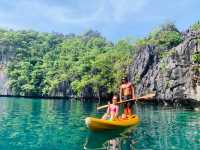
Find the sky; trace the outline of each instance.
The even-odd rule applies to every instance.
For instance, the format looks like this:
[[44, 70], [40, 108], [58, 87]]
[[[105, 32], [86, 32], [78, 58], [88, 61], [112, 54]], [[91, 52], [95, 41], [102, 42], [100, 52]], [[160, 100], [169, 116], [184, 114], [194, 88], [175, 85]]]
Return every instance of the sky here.
[[99, 31], [103, 36], [112, 41], [116, 41], [128, 37], [144, 37], [154, 28], [163, 23], [170, 21], [175, 23], [179, 30], [184, 31], [192, 24], [199, 20], [200, 20], [199, 7], [200, 9], [200, 0], [0, 0], [0, 28], [4, 28], [18, 30], [33, 30], [43, 32], [57, 32], [67, 34], [71, 33], [80, 34], [90, 29]]

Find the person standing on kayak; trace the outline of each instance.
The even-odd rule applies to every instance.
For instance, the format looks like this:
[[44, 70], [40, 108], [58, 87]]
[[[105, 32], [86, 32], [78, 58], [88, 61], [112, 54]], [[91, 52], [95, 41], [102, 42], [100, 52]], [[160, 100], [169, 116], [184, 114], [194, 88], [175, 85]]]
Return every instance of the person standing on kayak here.
[[132, 102], [128, 102], [126, 103], [125, 103], [124, 107], [124, 111], [121, 118], [123, 119], [127, 118], [133, 114], [132, 112], [131, 103]]
[[[123, 77], [122, 79], [122, 83], [120, 87], [120, 101], [124, 101], [126, 100], [133, 99], [134, 101], [135, 97], [135, 94], [134, 87], [130, 81], [129, 83], [127, 77]], [[133, 100], [130, 104], [130, 106], [131, 108], [134, 102]], [[125, 106], [127, 105], [126, 103]]]
[[107, 107], [107, 112], [103, 115], [102, 119], [109, 120], [115, 120], [113, 119], [117, 118], [119, 110], [119, 106], [117, 104], [117, 100], [118, 100], [117, 96], [113, 96], [112, 100], [112, 104], [109, 104], [108, 109]]

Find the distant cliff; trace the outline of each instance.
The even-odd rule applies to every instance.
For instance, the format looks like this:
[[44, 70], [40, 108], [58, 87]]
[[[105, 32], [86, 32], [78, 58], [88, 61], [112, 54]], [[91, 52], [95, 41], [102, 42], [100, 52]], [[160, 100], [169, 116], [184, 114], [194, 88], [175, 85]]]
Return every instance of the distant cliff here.
[[132, 81], [136, 84], [136, 91], [138, 95], [143, 94], [144, 92], [148, 93], [148, 91], [156, 91], [156, 101], [166, 104], [181, 104], [190, 106], [195, 107], [200, 104], [200, 66], [199, 62], [195, 61], [195, 56], [200, 56], [200, 31], [196, 31], [188, 30], [187, 32], [183, 32], [182, 35], [183, 41], [176, 46], [169, 49], [161, 49], [158, 47], [153, 45], [149, 45], [144, 47], [141, 47], [138, 53], [134, 59], [132, 64], [130, 67], [130, 73]]

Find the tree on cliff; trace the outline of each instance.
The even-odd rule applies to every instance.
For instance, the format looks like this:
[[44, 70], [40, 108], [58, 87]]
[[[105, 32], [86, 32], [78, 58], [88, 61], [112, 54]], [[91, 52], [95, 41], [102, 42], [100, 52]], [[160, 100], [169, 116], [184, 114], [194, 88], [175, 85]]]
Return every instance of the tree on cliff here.
[[89, 87], [92, 88], [94, 95], [99, 96], [104, 92], [110, 92], [117, 91], [119, 80], [126, 72], [126, 68], [130, 62], [130, 55], [133, 49], [132, 45], [128, 42], [124, 40], [114, 44], [108, 41], [99, 34], [98, 32], [89, 30], [83, 34], [76, 36], [69, 36], [56, 33], [52, 34], [46, 33], [41, 33], [30, 31], [19, 31], [15, 32], [5, 31], [6, 35], [1, 35], [0, 39], [6, 39], [11, 42], [15, 55], [8, 65], [7, 70], [9, 80], [9, 84], [13, 92], [18, 95], [29, 96], [54, 95], [56, 92], [61, 93], [60, 96], [64, 96], [67, 89], [63, 88], [63, 84], [68, 83], [68, 87], [74, 92], [72, 93], [80, 96], [84, 94], [85, 89]]

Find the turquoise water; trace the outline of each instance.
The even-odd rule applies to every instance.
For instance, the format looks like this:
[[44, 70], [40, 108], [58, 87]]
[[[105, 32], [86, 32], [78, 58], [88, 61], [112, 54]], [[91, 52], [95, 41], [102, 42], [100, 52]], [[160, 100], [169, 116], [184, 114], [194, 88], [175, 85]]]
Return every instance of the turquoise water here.
[[167, 108], [156, 106], [140, 104], [135, 105], [134, 108], [135, 112], [140, 116], [141, 122], [137, 127], [128, 129], [122, 132], [96, 133], [92, 133], [85, 127], [84, 120], [86, 116], [100, 116], [103, 112], [96, 112], [96, 103], [91, 103], [72, 100], [48, 100], [16, 98], [2, 98], [0, 100], [0, 150], [19, 150], [23, 149], [28, 150], [37, 150], [41, 149], [56, 150], [70, 150], [93, 149], [132, 150], [136, 149], [161, 150], [175, 149], [186, 150], [196, 150], [200, 149], [200, 112], [195, 112], [188, 110]]

